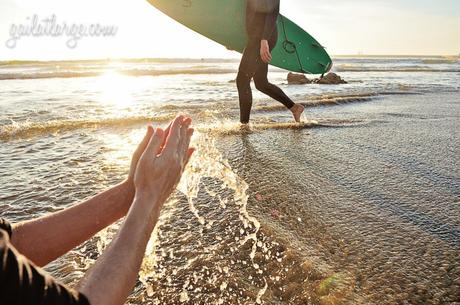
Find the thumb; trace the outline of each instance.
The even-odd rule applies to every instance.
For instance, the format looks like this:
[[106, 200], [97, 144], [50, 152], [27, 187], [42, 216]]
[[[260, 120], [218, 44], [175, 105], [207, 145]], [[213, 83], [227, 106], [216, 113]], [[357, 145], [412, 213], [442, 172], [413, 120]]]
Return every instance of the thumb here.
[[150, 125], [148, 125], [147, 130], [142, 140], [139, 144], [134, 154], [135, 158], [137, 157], [138, 158], [142, 155], [146, 148], [153, 134], [154, 130], [152, 126]]
[[150, 158], [155, 156], [159, 153], [161, 144], [163, 143], [164, 139], [164, 132], [161, 128], [157, 128], [154, 132], [144, 152], [143, 157], [147, 157]]

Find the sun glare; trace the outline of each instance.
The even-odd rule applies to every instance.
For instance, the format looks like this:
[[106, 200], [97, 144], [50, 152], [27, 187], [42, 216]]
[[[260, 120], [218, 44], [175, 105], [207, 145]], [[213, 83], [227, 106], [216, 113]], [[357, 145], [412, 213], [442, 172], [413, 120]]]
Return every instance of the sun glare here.
[[140, 128], [135, 128], [127, 134], [121, 133], [106, 134], [100, 135], [99, 139], [106, 149], [102, 153], [104, 160], [105, 165], [109, 168], [113, 168], [121, 170], [124, 170], [129, 167], [130, 161], [131, 156], [136, 145], [142, 138], [145, 132], [145, 128], [144, 127]]
[[132, 91], [132, 81], [129, 76], [123, 75], [115, 71], [108, 71], [100, 76], [98, 80], [99, 83], [97, 87], [98, 87], [101, 93], [100, 98], [100, 103], [114, 105], [118, 107], [123, 108], [130, 106], [133, 102]]

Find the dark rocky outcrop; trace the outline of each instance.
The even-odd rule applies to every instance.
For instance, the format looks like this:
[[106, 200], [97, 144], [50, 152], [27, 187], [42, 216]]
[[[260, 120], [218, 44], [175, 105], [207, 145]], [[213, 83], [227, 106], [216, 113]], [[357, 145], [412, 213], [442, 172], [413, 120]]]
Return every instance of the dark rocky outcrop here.
[[311, 79], [310, 81], [306, 76], [302, 74], [298, 74], [289, 72], [287, 77], [288, 83], [289, 84], [296, 84], [298, 85], [307, 84], [311, 83]]
[[347, 84], [347, 82], [340, 77], [340, 76], [335, 73], [329, 73], [322, 78], [321, 78], [310, 80], [305, 76], [306, 75], [293, 73], [289, 72], [287, 77], [288, 83], [289, 84], [295, 84], [300, 85], [313, 83], [322, 84]]
[[331, 73], [333, 72], [329, 73], [322, 78], [315, 80], [316, 83], [321, 84], [347, 84], [347, 82], [340, 77], [340, 76], [335, 73]]

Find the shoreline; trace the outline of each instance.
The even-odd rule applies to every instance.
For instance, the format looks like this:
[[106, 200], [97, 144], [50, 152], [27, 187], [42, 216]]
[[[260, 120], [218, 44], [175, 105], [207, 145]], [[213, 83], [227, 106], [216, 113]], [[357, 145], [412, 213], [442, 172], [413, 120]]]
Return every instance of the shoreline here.
[[[120, 62], [121, 63], [174, 63], [181, 62], [185, 63], [190, 62], [219, 62], [217, 63], [226, 62], [239, 62], [240, 58], [214, 58], [209, 58], [109, 58], [79, 59], [42, 60], [28, 59], [8, 59], [0, 60], [0, 66], [5, 65], [39, 64], [54, 63], [107, 63], [107, 64]], [[427, 58], [460, 60], [460, 54], [442, 55], [408, 55], [404, 54], [398, 55], [392, 55], [378, 54], [374, 55], [358, 54], [350, 54], [348, 55], [331, 55], [332, 58], [356, 58], [383, 59], [387, 58], [392, 59], [405, 59], [409, 58], [422, 59]]]

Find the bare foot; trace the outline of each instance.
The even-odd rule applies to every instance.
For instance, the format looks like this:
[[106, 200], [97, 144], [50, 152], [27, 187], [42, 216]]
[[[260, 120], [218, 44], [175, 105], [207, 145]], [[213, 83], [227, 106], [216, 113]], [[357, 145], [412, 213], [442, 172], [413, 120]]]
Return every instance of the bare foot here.
[[240, 131], [245, 132], [249, 132], [251, 130], [249, 124], [250, 123], [240, 123], [239, 127], [240, 129]]
[[300, 118], [305, 109], [303, 105], [299, 104], [296, 104], [290, 109], [293, 115], [296, 122], [300, 122]]

